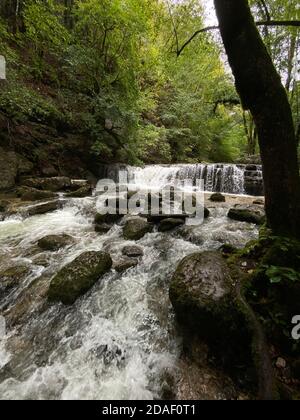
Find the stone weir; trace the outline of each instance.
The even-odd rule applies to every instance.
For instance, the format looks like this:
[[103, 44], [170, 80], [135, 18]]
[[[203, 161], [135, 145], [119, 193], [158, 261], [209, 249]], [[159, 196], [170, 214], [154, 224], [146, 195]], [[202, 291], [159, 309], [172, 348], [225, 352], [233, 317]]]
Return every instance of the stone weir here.
[[238, 164], [185, 164], [163, 165], [147, 165], [144, 167], [136, 167], [124, 165], [111, 165], [101, 169], [101, 178], [108, 178], [118, 182], [118, 176], [120, 170], [127, 172], [129, 185], [135, 185], [140, 189], [147, 188], [160, 189], [167, 185], [177, 185], [181, 182], [188, 180], [196, 187], [198, 180], [203, 180], [205, 192], [217, 192], [233, 194], [240, 194], [258, 196], [264, 196], [263, 178], [261, 165], [251, 164], [246, 165]]

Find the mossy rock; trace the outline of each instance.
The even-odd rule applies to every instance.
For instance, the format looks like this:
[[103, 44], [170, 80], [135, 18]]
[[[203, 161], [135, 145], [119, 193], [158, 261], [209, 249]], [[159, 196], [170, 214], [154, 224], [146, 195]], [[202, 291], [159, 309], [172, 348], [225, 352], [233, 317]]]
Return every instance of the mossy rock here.
[[222, 203], [226, 202], [226, 198], [223, 194], [219, 193], [214, 193], [216, 194], [212, 194], [210, 198], [210, 201], [215, 202], [224, 202]]
[[231, 275], [231, 269], [220, 252], [203, 252], [186, 257], [179, 265], [172, 279], [170, 287], [170, 298], [176, 314], [177, 319], [185, 334], [196, 334], [202, 339], [209, 343], [216, 357], [221, 358], [225, 366], [229, 367], [238, 363], [251, 363], [251, 351], [252, 334], [245, 315], [238, 302], [234, 282]]
[[175, 218], [168, 218], [161, 221], [158, 230], [161, 232], [167, 232], [184, 225], [185, 221], [181, 219]]
[[228, 215], [229, 218], [236, 221], [251, 223], [259, 225], [263, 225], [265, 222], [265, 213], [263, 209], [259, 207], [255, 206], [242, 206], [238, 205], [233, 208], [229, 210]]
[[117, 223], [122, 217], [122, 216], [118, 214], [112, 214], [106, 213], [108, 214], [103, 214], [97, 213], [94, 220], [95, 225], [99, 225]]
[[137, 218], [133, 219], [127, 220], [123, 230], [123, 235], [126, 240], [139, 240], [145, 236], [148, 233], [152, 232], [153, 228], [153, 225], [149, 223], [146, 219], [142, 218]]
[[38, 241], [38, 246], [42, 249], [46, 251], [56, 251], [69, 245], [73, 243], [73, 238], [68, 235], [65, 234], [61, 235], [50, 235], [43, 238]]
[[62, 302], [63, 304], [70, 305], [74, 303], [78, 298], [86, 293], [100, 278], [102, 276], [110, 270], [112, 266], [112, 261], [110, 255], [106, 253], [92, 251], [83, 253], [72, 262], [66, 266], [52, 279], [49, 290], [48, 295], [49, 300], [53, 302]]

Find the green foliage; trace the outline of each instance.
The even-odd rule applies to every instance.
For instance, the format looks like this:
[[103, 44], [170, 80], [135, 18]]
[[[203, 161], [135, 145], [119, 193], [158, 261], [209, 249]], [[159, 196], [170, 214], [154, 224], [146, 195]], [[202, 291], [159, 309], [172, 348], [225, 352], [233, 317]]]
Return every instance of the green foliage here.
[[229, 162], [238, 161], [247, 151], [242, 114], [239, 106], [221, 104], [229, 99], [237, 100], [234, 86], [220, 58], [220, 50], [210, 33], [196, 38], [177, 59], [175, 49], [184, 43], [194, 31], [203, 26], [203, 10], [198, 0], [187, 0], [176, 2], [160, 0], [75, 0], [66, 7], [65, 2], [58, 0], [29, 0], [20, 3], [17, 19], [11, 11], [9, 21], [0, 21], [1, 48], [8, 61], [8, 86], [0, 93], [1, 109], [15, 120], [33, 120], [68, 127], [86, 135], [93, 140], [93, 151], [105, 160], [136, 163], [220, 161]]

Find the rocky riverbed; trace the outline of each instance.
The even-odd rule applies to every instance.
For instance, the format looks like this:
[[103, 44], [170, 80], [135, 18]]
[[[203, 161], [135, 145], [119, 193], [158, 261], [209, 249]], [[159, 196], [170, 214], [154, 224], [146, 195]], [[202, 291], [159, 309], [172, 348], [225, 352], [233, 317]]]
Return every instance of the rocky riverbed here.
[[[240, 248], [248, 241], [257, 237], [260, 220], [263, 215], [263, 202], [254, 197], [226, 195], [221, 200], [206, 193], [205, 205], [209, 213], [201, 226], [193, 227], [174, 221], [150, 221], [145, 218], [127, 216], [106, 222], [106, 230], [96, 214], [95, 195], [77, 198], [82, 185], [64, 185], [57, 188], [44, 181], [44, 186], [29, 184], [19, 197], [1, 196], [0, 249], [0, 313], [6, 324], [6, 332], [0, 339], [0, 398], [21, 399], [152, 399], [159, 398], [182, 399], [244, 399], [243, 387], [217, 366], [205, 342], [195, 338], [190, 352], [186, 352], [184, 335], [178, 326], [169, 296], [169, 288], [177, 266], [186, 256], [205, 251], [218, 251], [222, 246]], [[40, 191], [51, 191], [56, 195], [40, 201]], [[231, 219], [227, 215], [234, 209], [241, 211]], [[37, 201], [28, 201], [28, 193], [32, 194]]]

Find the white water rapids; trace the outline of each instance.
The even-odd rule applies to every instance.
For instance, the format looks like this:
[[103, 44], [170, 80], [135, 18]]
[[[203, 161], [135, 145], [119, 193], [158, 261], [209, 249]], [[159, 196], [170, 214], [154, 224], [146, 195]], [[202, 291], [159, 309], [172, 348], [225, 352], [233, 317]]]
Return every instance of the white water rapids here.
[[[116, 262], [120, 257], [123, 246], [131, 243], [122, 239], [122, 225], [115, 225], [107, 235], [100, 235], [94, 232], [93, 219], [95, 208], [95, 197], [80, 199], [68, 199], [61, 210], [44, 215], [27, 218], [16, 216], [0, 221], [0, 272], [12, 266], [26, 266], [29, 271], [23, 281], [6, 296], [0, 296], [0, 314], [4, 315], [7, 323], [7, 334], [0, 338], [0, 399], [150, 399], [162, 398], [168, 376], [176, 376], [177, 364], [181, 349], [181, 342], [176, 331], [173, 313], [168, 295], [169, 283], [176, 266], [183, 257], [198, 251], [218, 248], [226, 242], [239, 247], [257, 236], [257, 230], [253, 225], [231, 221], [226, 216], [227, 208], [211, 209], [211, 217], [201, 226], [196, 228], [184, 227], [170, 234], [153, 232], [136, 243], [144, 249], [144, 256], [137, 267], [119, 275], [113, 270], [100, 281], [71, 307], [48, 304], [42, 293], [51, 278], [58, 270], [83, 252], [90, 250], [107, 250]], [[74, 244], [54, 253], [40, 251], [36, 242], [46, 235], [67, 233], [76, 239]]]

